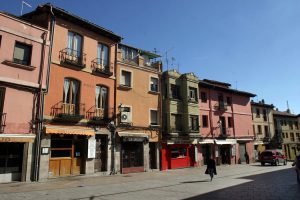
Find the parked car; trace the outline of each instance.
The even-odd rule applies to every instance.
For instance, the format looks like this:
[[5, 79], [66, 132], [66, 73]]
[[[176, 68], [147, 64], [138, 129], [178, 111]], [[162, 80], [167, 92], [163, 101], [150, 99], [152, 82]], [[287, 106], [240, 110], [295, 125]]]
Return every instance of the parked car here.
[[260, 161], [262, 166], [266, 165], [265, 164], [265, 163], [269, 163], [276, 166], [280, 164], [281, 162], [284, 166], [285, 165], [287, 164], [287, 160], [286, 156], [282, 154], [279, 150], [264, 150], [260, 155]]

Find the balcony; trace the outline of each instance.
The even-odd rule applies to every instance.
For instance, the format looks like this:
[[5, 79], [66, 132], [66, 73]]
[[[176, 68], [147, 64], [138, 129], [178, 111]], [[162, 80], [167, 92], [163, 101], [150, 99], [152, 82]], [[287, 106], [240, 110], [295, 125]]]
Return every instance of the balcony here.
[[227, 104], [224, 102], [219, 102], [214, 106], [216, 110], [222, 111], [226, 111], [227, 109]]
[[0, 113], [0, 133], [3, 133], [4, 131], [4, 129], [6, 125], [5, 121], [6, 123], [6, 113], [2, 113], [1, 115]]
[[263, 140], [264, 143], [269, 143], [271, 141], [271, 137], [264, 137]]
[[104, 60], [102, 59], [97, 58], [95, 59], [91, 62], [91, 68], [93, 72], [94, 73], [98, 75], [104, 75], [109, 76], [113, 75], [113, 69], [110, 69], [109, 64], [105, 65], [104, 64]]
[[51, 107], [51, 116], [55, 117], [53, 119], [54, 121], [65, 122], [69, 122], [73, 123], [78, 122], [82, 119], [84, 118], [85, 112], [85, 104], [73, 104], [60, 102]]
[[59, 52], [59, 58], [61, 63], [64, 64], [70, 65], [76, 68], [81, 69], [85, 67], [86, 63], [86, 54], [82, 53], [79, 51], [73, 49], [67, 48], [65, 48]]
[[96, 106], [91, 107], [86, 113], [87, 119], [90, 121], [87, 123], [95, 125], [106, 125], [113, 119], [114, 115], [114, 108], [106, 108], [108, 109], [100, 108], [96, 108]]

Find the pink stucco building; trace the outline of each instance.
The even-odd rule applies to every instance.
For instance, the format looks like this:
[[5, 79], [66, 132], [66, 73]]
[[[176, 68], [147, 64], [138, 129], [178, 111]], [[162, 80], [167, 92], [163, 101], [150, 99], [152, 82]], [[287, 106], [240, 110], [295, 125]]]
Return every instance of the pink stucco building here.
[[0, 182], [21, 181], [25, 181], [30, 180], [33, 163], [34, 142], [36, 137], [36, 129], [38, 126], [36, 119], [41, 107], [38, 102], [42, 102], [42, 95], [46, 87], [46, 81], [48, 65], [49, 43], [49, 33], [47, 30], [24, 21], [17, 17], [1, 12], [0, 15]]
[[253, 142], [254, 136], [252, 122], [250, 98], [256, 96], [255, 94], [238, 90], [232, 89], [230, 84], [221, 82], [204, 79], [199, 82], [199, 92], [200, 98], [199, 102], [200, 122], [200, 132], [203, 139], [200, 143], [201, 145], [201, 152], [199, 155], [199, 159], [203, 161], [203, 164], [206, 164], [206, 159], [212, 156], [217, 159], [217, 164], [236, 164], [246, 162], [246, 151], [248, 155], [250, 162], [253, 160]]

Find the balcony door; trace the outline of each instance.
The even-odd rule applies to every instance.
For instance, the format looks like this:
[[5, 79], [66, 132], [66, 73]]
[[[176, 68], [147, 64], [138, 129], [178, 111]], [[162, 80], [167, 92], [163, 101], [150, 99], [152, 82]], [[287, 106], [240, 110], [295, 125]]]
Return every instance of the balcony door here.
[[79, 114], [79, 98], [80, 86], [80, 82], [76, 80], [68, 78], [66, 78], [64, 79], [63, 98], [63, 113], [66, 114], [72, 115], [77, 114]]

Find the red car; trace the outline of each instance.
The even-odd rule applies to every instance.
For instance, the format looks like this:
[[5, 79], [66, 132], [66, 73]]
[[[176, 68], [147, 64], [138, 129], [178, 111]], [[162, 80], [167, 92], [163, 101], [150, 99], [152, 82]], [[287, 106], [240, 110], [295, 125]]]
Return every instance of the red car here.
[[276, 150], [264, 150], [260, 155], [260, 161], [262, 166], [266, 165], [265, 164], [265, 163], [269, 163], [276, 166], [280, 164], [281, 162], [284, 165], [288, 164], [287, 163], [287, 159], [280, 151]]

